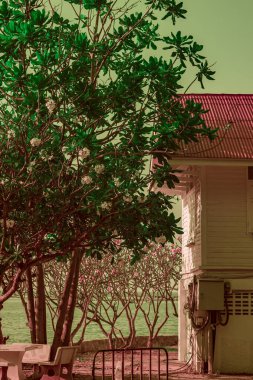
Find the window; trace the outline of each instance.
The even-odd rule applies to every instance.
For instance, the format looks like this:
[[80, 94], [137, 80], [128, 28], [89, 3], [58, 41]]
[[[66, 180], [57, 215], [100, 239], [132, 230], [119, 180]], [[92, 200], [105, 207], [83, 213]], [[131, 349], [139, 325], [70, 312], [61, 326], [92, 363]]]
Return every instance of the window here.
[[248, 169], [248, 180], [253, 180], [253, 166], [249, 166]]

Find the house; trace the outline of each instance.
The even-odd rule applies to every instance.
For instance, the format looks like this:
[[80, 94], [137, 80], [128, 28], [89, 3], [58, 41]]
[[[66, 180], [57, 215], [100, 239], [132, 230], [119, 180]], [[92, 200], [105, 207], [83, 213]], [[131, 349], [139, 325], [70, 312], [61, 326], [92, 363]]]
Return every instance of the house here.
[[222, 373], [253, 373], [253, 198], [253, 95], [202, 94], [196, 95], [182, 95], [182, 100], [191, 99], [202, 104], [209, 112], [203, 115], [207, 125], [212, 128], [219, 128], [217, 138], [212, 142], [203, 136], [199, 142], [186, 145], [170, 160], [173, 168], [183, 170], [179, 175], [180, 182], [175, 189], [168, 189], [165, 184], [162, 189], [167, 194], [179, 194], [182, 199], [182, 223], [184, 230], [182, 245], [183, 269], [179, 292], [179, 360], [186, 361], [192, 357], [194, 368], [197, 372]]

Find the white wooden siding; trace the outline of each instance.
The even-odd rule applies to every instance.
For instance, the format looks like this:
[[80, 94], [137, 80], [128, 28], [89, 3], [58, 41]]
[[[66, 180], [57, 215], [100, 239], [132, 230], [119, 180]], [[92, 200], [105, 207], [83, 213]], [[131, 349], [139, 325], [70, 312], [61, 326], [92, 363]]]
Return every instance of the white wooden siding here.
[[182, 201], [182, 224], [184, 231], [182, 242], [183, 268], [183, 273], [187, 273], [201, 265], [201, 241], [200, 218], [201, 203], [200, 190], [200, 182], [198, 177], [196, 177], [193, 188], [186, 194]]
[[253, 235], [247, 231], [247, 168], [243, 167], [206, 167], [206, 201], [204, 207], [206, 207], [206, 227], [206, 264], [211, 266], [230, 267], [242, 267], [253, 268]]

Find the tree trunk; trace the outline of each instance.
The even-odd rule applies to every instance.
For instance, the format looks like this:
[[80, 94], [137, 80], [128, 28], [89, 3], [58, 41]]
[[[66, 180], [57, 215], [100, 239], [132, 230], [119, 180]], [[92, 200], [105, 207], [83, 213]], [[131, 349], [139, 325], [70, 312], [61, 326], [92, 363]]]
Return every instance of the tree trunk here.
[[51, 350], [51, 360], [53, 360], [56, 353], [58, 347], [60, 346], [69, 345], [70, 335], [72, 325], [75, 306], [77, 292], [77, 288], [80, 266], [82, 255], [77, 251], [73, 251], [72, 258], [70, 264], [69, 270], [67, 275], [63, 292], [61, 298], [59, 309], [58, 317], [56, 325], [54, 337]]
[[70, 340], [71, 338], [71, 342], [73, 342], [75, 336], [82, 327], [82, 329], [81, 335], [78, 342], [79, 345], [82, 342], [86, 328], [87, 322], [87, 315], [86, 311], [82, 311], [83, 313], [79, 321], [76, 326], [71, 333]]
[[34, 293], [33, 288], [32, 277], [31, 268], [28, 268], [26, 272], [27, 286], [27, 301], [28, 321], [28, 325], [30, 330], [31, 340], [32, 343], [36, 343], [36, 327], [35, 316], [34, 297]]
[[0, 344], [4, 344], [4, 337], [2, 332], [2, 328], [1, 319], [0, 317]]
[[35, 304], [35, 308], [36, 330], [36, 343], [45, 344], [47, 343], [47, 339], [46, 318], [46, 306], [45, 293], [44, 274], [43, 265], [39, 263], [36, 267], [37, 292], [36, 300]]
[[152, 334], [150, 331], [147, 342], [147, 348], [152, 348], [153, 343], [153, 339]]
[[[2, 324], [1, 322], [2, 318], [0, 318], [0, 344], [6, 344], [6, 342], [9, 338], [9, 336], [5, 337], [3, 336], [2, 329]], [[0, 310], [4, 307], [2, 306], [4, 305], [0, 304]]]
[[65, 318], [65, 320], [63, 326], [61, 339], [63, 343], [64, 347], [66, 344], [66, 346], [70, 344], [71, 335], [71, 331], [73, 322], [74, 315], [76, 304], [78, 286], [78, 282], [80, 270], [80, 266], [82, 258], [82, 255], [79, 253], [77, 253], [75, 259], [75, 269], [73, 279], [71, 284], [69, 296], [68, 300], [67, 311]]

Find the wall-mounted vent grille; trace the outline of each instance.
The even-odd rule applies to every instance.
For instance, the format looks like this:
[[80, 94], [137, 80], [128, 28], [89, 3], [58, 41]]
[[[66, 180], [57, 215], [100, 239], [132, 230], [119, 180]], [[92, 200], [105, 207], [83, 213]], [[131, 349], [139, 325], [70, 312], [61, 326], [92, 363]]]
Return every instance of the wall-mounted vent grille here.
[[229, 315], [242, 315], [240, 316], [247, 315], [252, 315], [253, 317], [253, 290], [252, 292], [244, 291], [236, 291], [226, 295], [228, 307]]

